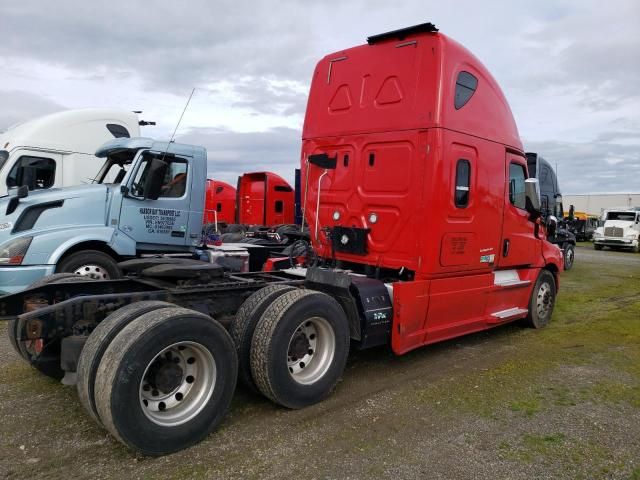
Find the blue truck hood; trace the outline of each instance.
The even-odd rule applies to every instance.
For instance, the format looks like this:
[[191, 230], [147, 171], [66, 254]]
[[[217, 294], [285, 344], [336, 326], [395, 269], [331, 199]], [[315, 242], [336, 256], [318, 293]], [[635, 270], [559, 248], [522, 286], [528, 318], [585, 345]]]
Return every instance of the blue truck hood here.
[[100, 184], [86, 185], [30, 192], [28, 197], [21, 199], [16, 209], [11, 214], [6, 214], [12, 196], [0, 198], [0, 245], [12, 238], [25, 235], [33, 235], [43, 231], [57, 230], [73, 226], [83, 226], [106, 225], [106, 219], [109, 201], [112, 191], [112, 186]]

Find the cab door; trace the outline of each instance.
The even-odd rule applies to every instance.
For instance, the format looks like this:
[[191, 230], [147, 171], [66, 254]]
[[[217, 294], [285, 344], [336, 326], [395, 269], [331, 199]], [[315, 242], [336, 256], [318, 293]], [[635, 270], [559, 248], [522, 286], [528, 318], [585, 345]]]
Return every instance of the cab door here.
[[122, 200], [121, 212], [119, 222], [119, 230], [135, 240], [140, 246], [149, 245], [174, 246], [179, 247], [191, 245], [191, 241], [189, 229], [190, 197], [192, 186], [193, 174], [189, 159], [175, 156], [163, 156], [163, 161], [168, 164], [159, 198], [155, 200], [145, 198], [144, 186], [146, 177], [151, 166], [152, 154], [148, 153], [137, 163], [135, 172], [130, 176], [127, 183], [128, 193]]
[[502, 237], [498, 266], [502, 268], [527, 266], [535, 263], [540, 256], [540, 240], [535, 237], [535, 225], [526, 209], [525, 182], [527, 175], [527, 166], [525, 158], [515, 154], [507, 153], [505, 166], [507, 183], [505, 187], [504, 198], [504, 207]]

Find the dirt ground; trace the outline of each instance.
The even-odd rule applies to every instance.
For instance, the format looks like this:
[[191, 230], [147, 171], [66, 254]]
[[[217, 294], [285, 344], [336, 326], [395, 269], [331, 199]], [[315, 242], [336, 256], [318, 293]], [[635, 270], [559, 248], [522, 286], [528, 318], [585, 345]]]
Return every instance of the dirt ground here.
[[358, 478], [555, 479], [640, 479], [640, 254], [594, 250], [583, 244], [577, 250], [574, 269], [562, 275], [560, 294], [551, 326], [538, 332], [514, 324], [425, 348], [397, 358], [386, 348], [353, 353], [335, 393], [321, 404], [299, 411], [288, 411], [239, 389], [230, 414], [217, 431], [191, 449], [159, 459], [136, 457], [90, 420], [78, 402], [74, 389], [45, 379], [19, 360], [10, 347], [0, 324], [0, 478], [125, 478], [129, 479], [174, 478], [257, 478], [354, 479]]

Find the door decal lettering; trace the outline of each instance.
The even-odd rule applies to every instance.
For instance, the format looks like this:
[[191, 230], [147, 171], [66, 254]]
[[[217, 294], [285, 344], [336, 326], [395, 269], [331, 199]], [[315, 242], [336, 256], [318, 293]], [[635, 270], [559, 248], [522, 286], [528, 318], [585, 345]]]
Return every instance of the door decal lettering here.
[[148, 208], [144, 207], [139, 209], [140, 214], [143, 216], [145, 223], [145, 227], [148, 233], [167, 234], [171, 233], [176, 222], [176, 219], [181, 216], [181, 211], [170, 209]]

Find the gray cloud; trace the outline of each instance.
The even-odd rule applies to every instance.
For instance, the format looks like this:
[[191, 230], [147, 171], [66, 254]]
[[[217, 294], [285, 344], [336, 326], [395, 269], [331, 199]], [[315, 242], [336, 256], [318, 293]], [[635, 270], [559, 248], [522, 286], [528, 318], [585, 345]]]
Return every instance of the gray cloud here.
[[152, 87], [173, 90], [223, 80], [232, 80], [243, 75], [261, 76], [281, 71], [286, 78], [309, 76], [310, 50], [305, 33], [307, 26], [302, 3], [285, 1], [283, 7], [293, 20], [285, 25], [276, 19], [273, 2], [264, 1], [252, 2], [244, 8], [230, 2], [192, 1], [184, 5], [171, 1], [148, 3], [116, 1], [92, 3], [60, 0], [55, 6], [55, 15], [39, 2], [27, 1], [4, 5], [0, 24], [4, 39], [0, 44], [0, 55], [31, 58], [84, 71], [89, 76], [136, 72]]
[[299, 165], [301, 142], [301, 134], [298, 130], [286, 128], [276, 128], [263, 132], [241, 133], [220, 129], [197, 128], [177, 137], [177, 141], [204, 146], [208, 153], [208, 168], [210, 178], [226, 181], [235, 185], [238, 174], [254, 171], [269, 171], [277, 173], [286, 179], [293, 185], [294, 171]]
[[558, 7], [564, 13], [546, 22], [544, 26], [522, 35], [520, 40], [523, 44], [519, 54], [524, 63], [513, 78], [512, 87], [530, 91], [554, 89], [564, 95], [572, 96], [585, 107], [594, 111], [615, 109], [631, 99], [640, 100], [640, 90], [636, 87], [640, 82], [640, 35], [637, 28], [637, 21], [640, 17], [640, 3], [633, 1], [612, 1], [606, 7], [586, 1], [569, 10]]
[[626, 145], [605, 141], [582, 143], [574, 143], [551, 140], [551, 141], [525, 142], [527, 151], [537, 152], [558, 168], [558, 177], [561, 189], [564, 194], [572, 194], [602, 192], [637, 192], [640, 176], [640, 148], [636, 145]]
[[240, 99], [232, 105], [244, 108], [248, 108], [256, 112], [268, 114], [277, 114], [285, 116], [299, 114], [304, 114], [306, 106], [307, 94], [289, 85], [274, 85], [268, 77], [244, 79], [238, 82], [233, 86], [233, 91]]
[[0, 132], [13, 125], [19, 123], [47, 114], [56, 112], [64, 109], [64, 107], [43, 97], [30, 93], [22, 91], [6, 91], [0, 90], [0, 128]]

